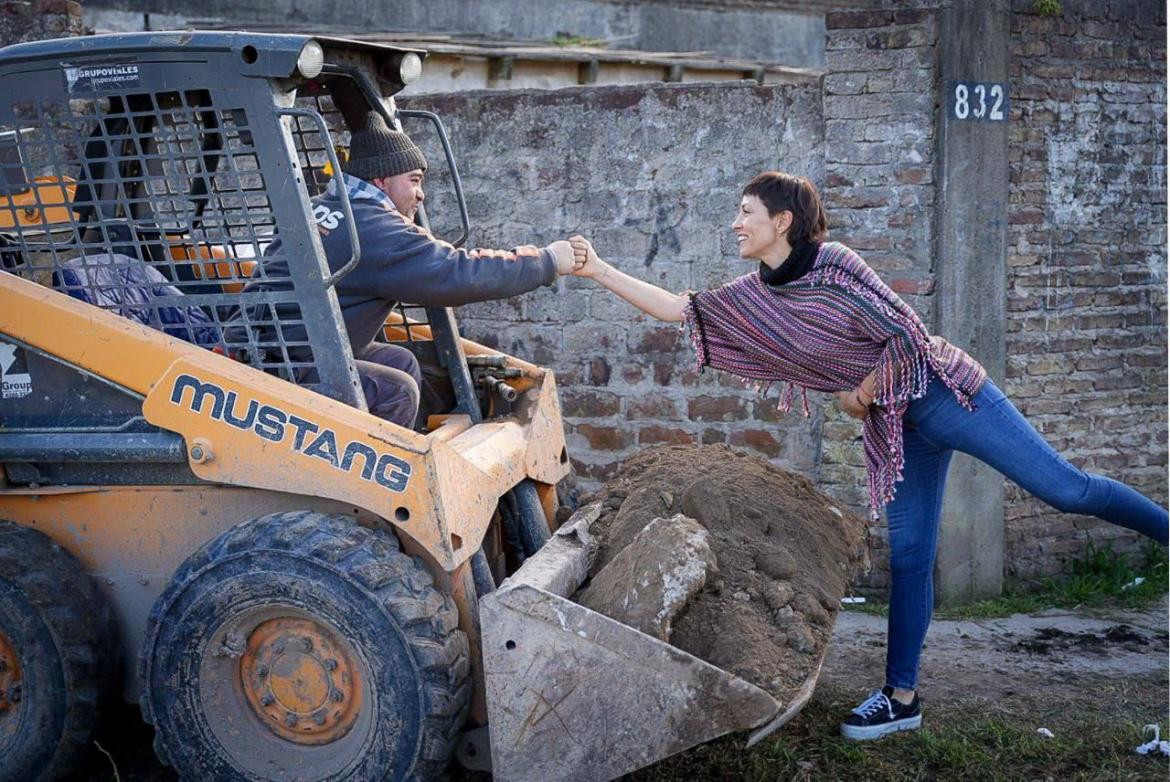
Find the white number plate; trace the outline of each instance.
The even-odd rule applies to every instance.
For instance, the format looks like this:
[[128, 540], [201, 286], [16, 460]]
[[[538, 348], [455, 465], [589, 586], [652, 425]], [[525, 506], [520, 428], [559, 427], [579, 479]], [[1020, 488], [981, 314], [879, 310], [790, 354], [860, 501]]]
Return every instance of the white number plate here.
[[1008, 98], [1006, 84], [997, 82], [952, 81], [948, 88], [947, 104], [950, 118], [965, 121], [984, 121], [999, 122], [1006, 121], [1008, 114]]

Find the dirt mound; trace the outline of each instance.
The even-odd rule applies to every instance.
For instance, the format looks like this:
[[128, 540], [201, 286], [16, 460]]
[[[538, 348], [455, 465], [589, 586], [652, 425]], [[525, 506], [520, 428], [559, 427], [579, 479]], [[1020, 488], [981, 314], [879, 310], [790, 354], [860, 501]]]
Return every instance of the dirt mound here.
[[681, 513], [705, 526], [718, 569], [674, 621], [670, 643], [763, 688], [786, 701], [822, 660], [835, 615], [863, 551], [865, 522], [844, 509], [805, 478], [724, 446], [662, 446], [641, 451], [625, 463], [617, 476], [592, 499], [603, 501], [603, 513], [592, 529], [602, 544], [590, 576], [598, 574], [653, 520]]

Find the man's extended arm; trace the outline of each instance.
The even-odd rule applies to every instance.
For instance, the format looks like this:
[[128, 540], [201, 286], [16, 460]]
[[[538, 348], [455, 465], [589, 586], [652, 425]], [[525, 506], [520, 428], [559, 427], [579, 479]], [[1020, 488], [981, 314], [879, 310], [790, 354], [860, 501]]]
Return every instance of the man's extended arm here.
[[374, 292], [385, 298], [430, 306], [450, 306], [514, 296], [554, 282], [558, 273], [558, 259], [566, 272], [572, 268], [572, 254], [566, 241], [542, 249], [526, 246], [513, 251], [479, 249], [466, 251], [434, 238], [423, 228], [407, 222], [395, 213], [393, 219], [379, 220], [375, 230], [366, 232], [362, 238], [363, 254], [380, 260], [363, 269]]

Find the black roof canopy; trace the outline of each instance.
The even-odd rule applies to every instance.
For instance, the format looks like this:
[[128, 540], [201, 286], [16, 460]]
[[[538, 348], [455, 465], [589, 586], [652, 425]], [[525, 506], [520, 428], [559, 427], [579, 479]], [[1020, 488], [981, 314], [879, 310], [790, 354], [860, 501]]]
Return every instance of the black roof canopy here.
[[334, 64], [359, 65], [365, 63], [389, 88], [388, 93], [398, 92], [402, 85], [395, 85], [398, 67], [404, 55], [411, 53], [425, 59], [425, 50], [334, 37], [297, 34], [256, 33], [237, 31], [160, 31], [75, 37], [22, 43], [0, 49], [0, 68], [6, 70], [21, 69], [21, 65], [58, 67], [64, 64], [112, 62], [180, 62], [203, 59], [200, 55], [238, 53], [239, 75], [256, 77], [283, 78], [293, 75], [300, 52], [307, 43], [315, 40], [324, 48], [326, 62]]

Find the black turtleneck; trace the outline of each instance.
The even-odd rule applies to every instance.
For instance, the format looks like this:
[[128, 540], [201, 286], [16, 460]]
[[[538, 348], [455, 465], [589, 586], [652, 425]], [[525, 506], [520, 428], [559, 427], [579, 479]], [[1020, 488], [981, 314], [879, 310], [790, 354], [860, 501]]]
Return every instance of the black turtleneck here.
[[796, 280], [806, 274], [812, 267], [820, 247], [820, 243], [800, 240], [793, 247], [787, 259], [774, 269], [761, 261], [759, 273], [764, 283], [770, 286], [780, 286]]

